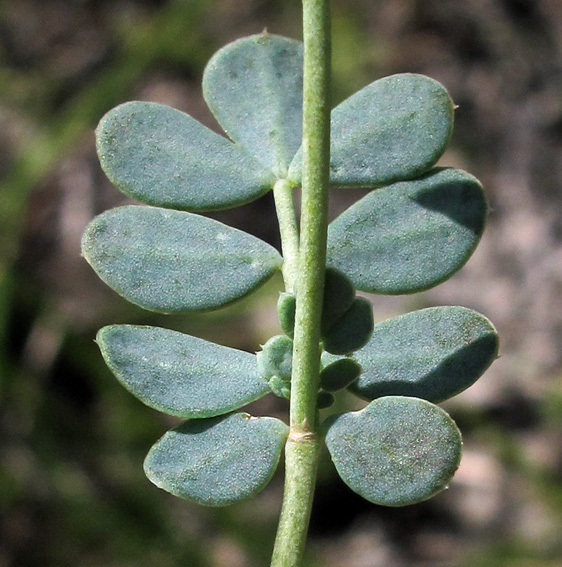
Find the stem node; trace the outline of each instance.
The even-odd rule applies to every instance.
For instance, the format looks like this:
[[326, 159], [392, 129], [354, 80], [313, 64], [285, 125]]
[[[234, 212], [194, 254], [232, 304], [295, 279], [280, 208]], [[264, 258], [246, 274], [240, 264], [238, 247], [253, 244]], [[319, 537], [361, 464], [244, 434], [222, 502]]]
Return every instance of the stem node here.
[[304, 431], [296, 430], [292, 428], [289, 434], [288, 441], [297, 442], [315, 441], [317, 438], [317, 434], [311, 431]]

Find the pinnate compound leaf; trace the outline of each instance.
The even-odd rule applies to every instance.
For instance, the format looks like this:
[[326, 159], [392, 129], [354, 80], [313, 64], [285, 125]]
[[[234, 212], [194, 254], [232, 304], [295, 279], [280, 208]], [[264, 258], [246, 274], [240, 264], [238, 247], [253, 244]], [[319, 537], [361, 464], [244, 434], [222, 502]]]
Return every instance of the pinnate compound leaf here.
[[190, 213], [151, 207], [127, 206], [107, 211], [94, 219], [87, 228], [82, 239], [83, 255], [104, 282], [131, 302], [153, 311], [172, 312], [210, 309], [220, 307], [246, 295], [270, 277], [282, 265], [282, 258], [274, 248], [257, 238], [211, 219]]
[[168, 432], [151, 448], [144, 462], [144, 469], [147, 476], [155, 485], [177, 496], [208, 506], [225, 506], [252, 496], [264, 488], [276, 470], [289, 429], [284, 423], [274, 418], [266, 417], [253, 418], [244, 412], [216, 418], [190, 420]]
[[368, 400], [391, 395], [411, 396], [437, 402], [450, 398], [473, 384], [496, 358], [498, 349], [498, 337], [495, 329], [489, 320], [473, 310], [455, 306], [445, 306], [420, 310], [376, 324], [370, 341], [365, 347], [354, 353], [353, 358], [362, 366], [362, 373], [358, 380], [349, 386], [349, 390], [361, 397]]
[[209, 62], [205, 70], [203, 80], [203, 93], [208, 106], [231, 139], [242, 146], [278, 177], [285, 177], [290, 163], [301, 144], [302, 132], [302, 44], [297, 41], [274, 35], [264, 33], [237, 40], [218, 51]]
[[415, 180], [400, 182], [374, 191], [353, 205], [331, 223], [328, 233], [328, 263], [346, 274], [357, 288], [363, 291], [385, 294], [401, 294], [417, 292], [434, 286], [449, 278], [465, 264], [480, 240], [487, 216], [487, 203], [480, 183], [472, 176], [462, 170], [437, 168]]
[[377, 399], [360, 411], [331, 416], [326, 422], [326, 443], [336, 468], [344, 482], [354, 491], [372, 503], [388, 506], [403, 506], [423, 501], [438, 493], [446, 487], [459, 465], [462, 446], [460, 433], [456, 425], [446, 412], [427, 401], [415, 398], [391, 396]]
[[241, 407], [269, 393], [268, 384], [257, 372], [255, 355], [213, 343], [178, 332], [162, 328], [125, 325], [113, 325], [102, 328], [98, 333], [96, 341], [108, 366], [125, 388], [147, 405], [169, 415], [190, 418], [205, 418], [225, 414]]
[[[333, 185], [375, 187], [399, 180], [414, 178], [430, 169], [444, 152], [452, 134], [454, 105], [448, 93], [440, 83], [423, 75], [411, 74], [399, 74], [380, 79], [365, 87], [337, 106], [332, 112], [331, 125], [331, 148], [330, 181]], [[299, 151], [290, 167], [289, 179], [299, 183], [302, 155]]]
[[147, 102], [129, 102], [114, 108], [103, 117], [96, 131], [98, 154], [102, 168], [111, 182], [125, 194], [146, 204], [192, 211], [214, 210], [237, 206], [256, 199], [272, 188], [275, 179], [272, 174], [242, 148], [210, 130], [186, 114], [165, 105]]

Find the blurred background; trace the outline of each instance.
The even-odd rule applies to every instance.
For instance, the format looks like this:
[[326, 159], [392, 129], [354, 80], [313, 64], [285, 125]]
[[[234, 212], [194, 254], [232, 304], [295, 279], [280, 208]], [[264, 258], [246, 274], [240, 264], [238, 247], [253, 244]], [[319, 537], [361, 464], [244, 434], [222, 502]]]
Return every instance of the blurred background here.
[[[282, 494], [282, 471], [257, 498], [228, 508], [206, 509], [178, 500], [152, 486], [141, 471], [146, 450], [176, 421], [147, 408], [122, 389], [107, 370], [92, 339], [103, 324], [126, 322], [164, 326], [252, 352], [278, 330], [274, 306], [282, 281], [274, 279], [253, 296], [227, 309], [196, 316], [158, 316], [130, 305], [103, 285], [79, 255], [80, 234], [93, 215], [128, 201], [104, 179], [96, 159], [93, 130], [103, 113], [122, 101], [138, 99], [170, 104], [218, 130], [202, 99], [200, 81], [205, 63], [219, 47], [241, 36], [267, 31], [301, 38], [299, 0], [0, 0], [0, 567], [180, 567], [259, 567], [268, 565]], [[449, 281], [425, 293], [412, 296], [374, 298], [376, 320], [431, 305], [458, 304], [477, 309], [493, 321], [501, 335], [501, 356], [477, 384], [444, 405], [464, 433], [464, 460], [449, 490], [426, 503], [392, 510], [371, 505], [344, 487], [324, 454], [305, 565], [309, 567], [559, 567], [562, 563], [562, 55], [562, 4], [556, 0], [333, 0], [333, 105], [378, 77], [405, 71], [424, 73], [444, 83], [458, 106], [453, 142], [441, 163], [467, 169], [483, 182], [492, 208], [484, 240], [464, 269]], [[213, 216], [279, 245], [271, 197]], [[287, 416], [285, 403], [270, 396], [251, 407], [253, 414]], [[359, 192], [333, 191], [332, 216], [359, 197]], [[339, 408], [355, 408], [358, 402], [344, 397]]]

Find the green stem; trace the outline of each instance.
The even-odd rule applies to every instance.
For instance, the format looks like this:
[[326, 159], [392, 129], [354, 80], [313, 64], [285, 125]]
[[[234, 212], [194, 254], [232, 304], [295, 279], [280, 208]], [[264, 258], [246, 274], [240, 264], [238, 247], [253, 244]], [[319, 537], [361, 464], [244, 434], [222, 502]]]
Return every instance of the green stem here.
[[315, 486], [320, 445], [319, 441], [314, 435], [307, 439], [306, 437], [298, 438], [290, 437], [287, 443], [285, 451], [285, 483], [283, 504], [280, 521], [271, 564], [272, 567], [297, 567], [300, 563], [304, 552]]
[[273, 192], [280, 231], [283, 255], [284, 259], [283, 270], [283, 275], [286, 292], [294, 293], [298, 275], [299, 243], [299, 238], [297, 221], [295, 213], [293, 197], [293, 188], [289, 181], [285, 179], [280, 179], [275, 184], [273, 188]]
[[299, 434], [315, 430], [316, 399], [320, 351], [319, 346], [326, 249], [328, 206], [329, 155], [330, 131], [329, 89], [330, 77], [330, 20], [327, 0], [303, 0], [304, 66], [303, 111], [303, 143], [301, 241], [295, 334], [295, 350], [293, 362], [291, 413], [291, 425]]
[[326, 254], [330, 134], [329, 90], [330, 86], [330, 16], [328, 0], [303, 0], [304, 74], [303, 99], [303, 144], [301, 239], [298, 267], [296, 320], [295, 326], [290, 411], [290, 433], [286, 448], [286, 481], [282, 511], [272, 561], [272, 567], [297, 567], [302, 559], [311, 510], [321, 440], [318, 431], [316, 402], [320, 361], [320, 328]]

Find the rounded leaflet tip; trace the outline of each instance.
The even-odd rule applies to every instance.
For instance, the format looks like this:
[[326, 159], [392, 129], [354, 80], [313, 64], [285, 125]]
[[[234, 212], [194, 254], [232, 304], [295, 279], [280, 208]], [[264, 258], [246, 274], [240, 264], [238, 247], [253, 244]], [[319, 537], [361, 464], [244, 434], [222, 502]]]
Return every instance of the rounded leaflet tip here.
[[157, 103], [134, 101], [122, 104], [109, 111], [101, 120], [96, 130], [97, 151], [102, 168], [110, 181], [124, 194], [143, 203], [162, 207], [199, 212], [224, 209], [242, 205], [258, 198], [271, 189], [275, 181], [273, 174], [247, 152], [224, 137], [210, 130], [188, 115], [176, 109]]
[[107, 365], [124, 387], [148, 406], [167, 414], [187, 418], [213, 417], [233, 411], [262, 397], [268, 393], [268, 387], [257, 371], [255, 355], [171, 330], [155, 327], [127, 325], [113, 325], [102, 328], [97, 334], [96, 341]]
[[448, 279], [466, 263], [480, 240], [488, 213], [488, 207], [481, 185], [474, 177], [463, 171], [449, 168], [436, 168], [421, 177], [408, 181], [399, 182], [373, 191], [350, 207], [331, 223], [328, 230], [327, 262], [346, 274], [358, 290], [382, 294], [408, 294], [428, 289]]
[[210, 60], [205, 69], [203, 79], [203, 95], [211, 111], [230, 138], [245, 149], [278, 178], [285, 178], [290, 163], [301, 144], [302, 128], [303, 47], [301, 42], [268, 33], [241, 38], [220, 49]]
[[[427, 171], [436, 163], [447, 147], [453, 130], [454, 108], [453, 101], [444, 87], [434, 79], [418, 74], [404, 73], [381, 78], [366, 86], [341, 103], [332, 112], [331, 119], [330, 184], [341, 187], [378, 187], [400, 180], [415, 178]], [[302, 149], [295, 156], [289, 170], [289, 179], [297, 183], [301, 180]]]
[[442, 306], [415, 311], [377, 323], [374, 327], [373, 334], [368, 344], [352, 355], [364, 370], [358, 380], [350, 385], [349, 390], [366, 400], [392, 395], [406, 395], [425, 399], [435, 403], [450, 398], [472, 385], [498, 356], [498, 335], [493, 325], [487, 318], [473, 310], [458, 306]]

